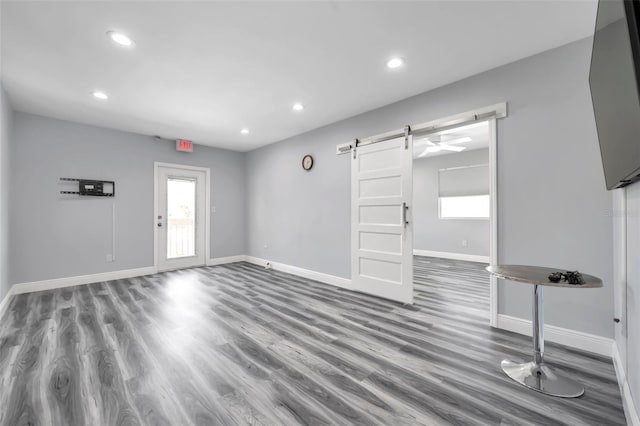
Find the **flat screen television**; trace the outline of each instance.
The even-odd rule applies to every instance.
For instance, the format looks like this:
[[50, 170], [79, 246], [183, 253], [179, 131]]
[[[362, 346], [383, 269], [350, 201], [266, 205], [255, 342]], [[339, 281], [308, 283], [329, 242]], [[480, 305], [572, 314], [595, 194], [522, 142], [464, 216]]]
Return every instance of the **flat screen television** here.
[[640, 5], [639, 1], [619, 0], [599, 0], [589, 77], [589, 82], [606, 184], [608, 190], [625, 186], [640, 179], [640, 43], [638, 23], [640, 23]]

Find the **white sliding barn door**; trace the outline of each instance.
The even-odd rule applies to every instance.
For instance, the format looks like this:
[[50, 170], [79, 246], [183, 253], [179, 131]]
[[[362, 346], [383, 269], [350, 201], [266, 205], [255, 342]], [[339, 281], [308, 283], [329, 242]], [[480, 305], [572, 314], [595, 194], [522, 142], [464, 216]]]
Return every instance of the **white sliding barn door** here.
[[407, 140], [403, 137], [356, 147], [355, 158], [352, 151], [351, 186], [351, 217], [352, 283], [354, 290], [403, 303], [413, 303], [413, 238], [410, 205], [412, 198], [412, 157], [413, 145], [410, 134]]

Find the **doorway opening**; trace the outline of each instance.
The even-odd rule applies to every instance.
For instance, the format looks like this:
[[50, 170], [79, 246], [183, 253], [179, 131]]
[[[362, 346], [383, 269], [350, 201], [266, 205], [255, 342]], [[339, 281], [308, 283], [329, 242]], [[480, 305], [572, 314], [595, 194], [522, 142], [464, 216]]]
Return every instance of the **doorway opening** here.
[[155, 163], [155, 200], [154, 229], [155, 263], [157, 271], [164, 271], [205, 265], [208, 258], [209, 242], [209, 169], [172, 164]]
[[[348, 154], [352, 157], [351, 168], [351, 289], [360, 292], [411, 305], [417, 297], [421, 302], [424, 294], [414, 294], [414, 218], [414, 141], [422, 140], [422, 148], [415, 148], [417, 157], [448, 151], [466, 151], [469, 146], [458, 146], [472, 142], [474, 137], [456, 134], [462, 130], [484, 132], [484, 140], [488, 139], [488, 158], [472, 167], [438, 167], [437, 180], [443, 182], [443, 187], [438, 189], [438, 220], [442, 223], [449, 221], [476, 220], [488, 222], [488, 254], [465, 253], [467, 262], [477, 261], [476, 272], [483, 275], [485, 296], [488, 287], [488, 317], [490, 326], [497, 327], [498, 311], [498, 285], [496, 276], [489, 276], [483, 269], [488, 264], [498, 264], [497, 203], [497, 143], [496, 120], [507, 116], [507, 103], [500, 103], [460, 114], [388, 132], [338, 145], [336, 149], [337, 155]], [[470, 180], [476, 183], [482, 182], [482, 192], [477, 188], [460, 193], [457, 184], [461, 175], [483, 175]], [[460, 239], [460, 245], [467, 248], [481, 244], [471, 241], [470, 237]], [[487, 315], [484, 311], [482, 323], [486, 321]], [[488, 174], [488, 194], [486, 186]]]
[[491, 262], [491, 170], [492, 121], [481, 121], [413, 137], [413, 191], [412, 214], [413, 222], [414, 290], [425, 295], [425, 302], [447, 307], [483, 321], [489, 321], [491, 292], [490, 276], [485, 269]]

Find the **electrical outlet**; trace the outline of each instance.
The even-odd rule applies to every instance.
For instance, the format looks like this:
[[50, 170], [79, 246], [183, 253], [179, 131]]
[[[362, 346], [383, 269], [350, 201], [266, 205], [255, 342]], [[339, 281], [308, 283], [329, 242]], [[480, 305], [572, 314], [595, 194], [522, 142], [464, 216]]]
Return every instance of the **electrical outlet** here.
[[216, 212], [216, 208], [217, 207], [213, 206], [211, 208], [211, 213], [215, 214]]
[[462, 240], [462, 247], [467, 247], [468, 245], [468, 241], [466, 240]]
[[106, 257], [106, 262], [113, 262], [113, 255], [111, 254], [107, 254]]

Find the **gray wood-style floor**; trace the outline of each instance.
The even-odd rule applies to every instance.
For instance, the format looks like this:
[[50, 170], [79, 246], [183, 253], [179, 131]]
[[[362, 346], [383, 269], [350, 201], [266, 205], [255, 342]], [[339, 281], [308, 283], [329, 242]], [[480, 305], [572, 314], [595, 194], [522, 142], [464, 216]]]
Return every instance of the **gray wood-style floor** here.
[[587, 393], [578, 399], [553, 398], [526, 389], [505, 376], [498, 365], [504, 357], [528, 361], [532, 354], [530, 338], [488, 327], [488, 278], [482, 264], [417, 257], [415, 267], [415, 306], [404, 306], [245, 263], [177, 271], [142, 277], [14, 296], [0, 320], [0, 425], [182, 425], [247, 424], [482, 425], [624, 425], [624, 414], [611, 360], [556, 345], [547, 345], [547, 360], [583, 383]]

